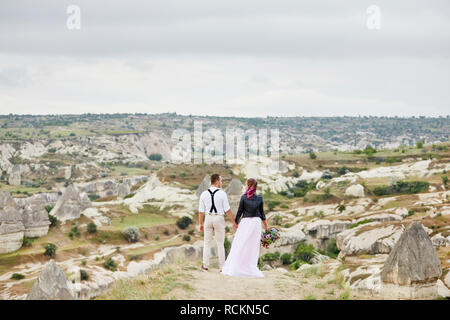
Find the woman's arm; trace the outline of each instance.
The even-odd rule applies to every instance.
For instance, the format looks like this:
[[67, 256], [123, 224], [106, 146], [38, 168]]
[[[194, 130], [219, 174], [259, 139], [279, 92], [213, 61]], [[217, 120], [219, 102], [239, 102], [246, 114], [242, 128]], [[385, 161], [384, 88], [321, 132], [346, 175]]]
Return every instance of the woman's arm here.
[[265, 230], [268, 230], [268, 227], [265, 214], [264, 211], [263, 198], [260, 205], [260, 213], [261, 219], [263, 223]]
[[241, 197], [235, 221], [238, 225], [241, 216], [244, 210], [244, 203], [243, 196], [241, 196]]

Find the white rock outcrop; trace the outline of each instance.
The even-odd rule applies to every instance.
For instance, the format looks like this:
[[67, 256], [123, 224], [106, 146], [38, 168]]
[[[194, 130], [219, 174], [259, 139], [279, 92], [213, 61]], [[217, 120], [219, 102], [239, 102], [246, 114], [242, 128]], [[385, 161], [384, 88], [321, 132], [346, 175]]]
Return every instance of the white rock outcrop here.
[[15, 251], [19, 249], [22, 245], [24, 234], [25, 228], [23, 222], [22, 212], [14, 200], [11, 196], [7, 191], [3, 191], [0, 195], [0, 253], [6, 253]]
[[350, 185], [345, 191], [345, 195], [347, 196], [358, 197], [363, 197], [365, 196], [364, 191], [364, 187], [360, 184]]
[[343, 231], [343, 232], [337, 235], [337, 247], [341, 250], [338, 257], [365, 254], [389, 253], [397, 241], [400, 236], [402, 231], [399, 226], [391, 225], [377, 227], [378, 222], [370, 222], [372, 223], [363, 224], [357, 227]]

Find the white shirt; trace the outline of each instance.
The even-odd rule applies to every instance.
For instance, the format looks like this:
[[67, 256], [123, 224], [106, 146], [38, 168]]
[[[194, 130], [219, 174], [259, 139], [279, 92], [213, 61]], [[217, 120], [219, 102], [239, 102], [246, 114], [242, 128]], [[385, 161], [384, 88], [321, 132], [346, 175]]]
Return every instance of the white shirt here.
[[[213, 193], [216, 189], [220, 189], [214, 195], [214, 203], [217, 210], [217, 213], [213, 211], [212, 214], [217, 214], [224, 215], [230, 208], [227, 196], [225, 192], [217, 187], [212, 186], [208, 189]], [[206, 190], [200, 195], [199, 206], [199, 212], [203, 212], [209, 214], [210, 210], [212, 206], [211, 194]]]

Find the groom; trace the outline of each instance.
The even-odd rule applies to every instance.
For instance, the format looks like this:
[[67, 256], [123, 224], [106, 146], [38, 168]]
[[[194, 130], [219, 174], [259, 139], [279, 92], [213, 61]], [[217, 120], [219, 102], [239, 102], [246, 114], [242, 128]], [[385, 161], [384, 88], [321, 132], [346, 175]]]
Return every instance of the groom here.
[[199, 206], [199, 217], [200, 231], [204, 232], [203, 264], [201, 269], [207, 272], [209, 267], [210, 243], [211, 242], [214, 230], [214, 236], [217, 244], [220, 272], [225, 261], [225, 251], [224, 247], [225, 233], [225, 222], [224, 215], [226, 214], [233, 223], [234, 229], [236, 229], [237, 225], [232, 214], [226, 193], [222, 189], [222, 177], [218, 174], [213, 174], [211, 177], [211, 186], [200, 195]]

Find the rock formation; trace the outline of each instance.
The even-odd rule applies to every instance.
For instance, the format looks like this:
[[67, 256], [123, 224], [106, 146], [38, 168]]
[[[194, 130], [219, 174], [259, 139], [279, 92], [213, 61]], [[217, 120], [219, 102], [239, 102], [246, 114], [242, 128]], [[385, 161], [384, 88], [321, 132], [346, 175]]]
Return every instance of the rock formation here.
[[26, 300], [73, 300], [74, 297], [70, 288], [69, 287], [68, 282], [64, 273], [57, 265], [52, 259], [50, 262], [46, 263], [41, 273], [33, 286], [27, 296]]
[[123, 197], [130, 193], [130, 188], [135, 185], [139, 183], [148, 181], [148, 176], [134, 176], [127, 178], [121, 179], [120, 181], [116, 181], [111, 179], [106, 179], [88, 182], [79, 183], [75, 184], [76, 188], [81, 192], [85, 192], [89, 194], [95, 194], [101, 197], [114, 196]]
[[327, 246], [327, 241], [331, 238], [336, 238], [337, 235], [350, 227], [351, 223], [350, 221], [334, 220], [333, 221], [327, 220], [317, 220], [306, 225], [304, 231], [306, 235], [306, 241], [314, 246], [319, 248], [325, 250]]
[[211, 183], [211, 177], [210, 175], [206, 175], [199, 186], [197, 188], [195, 193], [197, 197], [200, 197], [203, 191], [207, 190], [210, 187]]
[[50, 213], [51, 215], [55, 216], [58, 220], [63, 221], [76, 219], [80, 217], [81, 212], [90, 206], [90, 201], [88, 202], [85, 197], [81, 197], [77, 189], [72, 185], [67, 187], [62, 196], [58, 200], [55, 206]]
[[17, 165], [14, 165], [11, 171], [8, 182], [11, 185], [17, 186], [21, 184], [21, 174], [20, 165], [16, 164]]
[[50, 223], [47, 211], [45, 209], [45, 203], [40, 197], [34, 197], [29, 199], [23, 209], [22, 214], [23, 223], [25, 228], [24, 235], [28, 237], [40, 237], [46, 235], [48, 232]]
[[12, 252], [19, 249], [22, 245], [23, 238], [25, 229], [22, 219], [22, 213], [14, 200], [11, 196], [7, 191], [3, 191], [0, 195], [0, 253], [5, 253]]
[[343, 231], [337, 235], [336, 240], [337, 247], [341, 250], [339, 256], [339, 257], [364, 254], [368, 254], [389, 253], [394, 246], [401, 234], [401, 228], [395, 225], [379, 226], [379, 222], [372, 222], [370, 223], [366, 223], [354, 228]]
[[356, 185], [349, 186], [345, 191], [345, 195], [348, 196], [359, 197], [363, 197], [365, 196], [364, 191], [364, 187], [360, 184], [354, 184]]
[[229, 185], [226, 187], [224, 191], [226, 192], [228, 196], [239, 196], [239, 197], [243, 194], [244, 190], [244, 187], [240, 180], [236, 178], [233, 178]]
[[442, 272], [439, 258], [435, 249], [427, 233], [420, 222], [414, 222], [404, 231], [392, 250], [385, 264], [381, 273], [382, 289], [382, 296], [387, 299], [432, 299], [437, 297], [437, 288], [436, 283]]
[[123, 198], [129, 194], [131, 193], [131, 189], [128, 183], [122, 182], [124, 183], [119, 184], [117, 194], [118, 197]]

